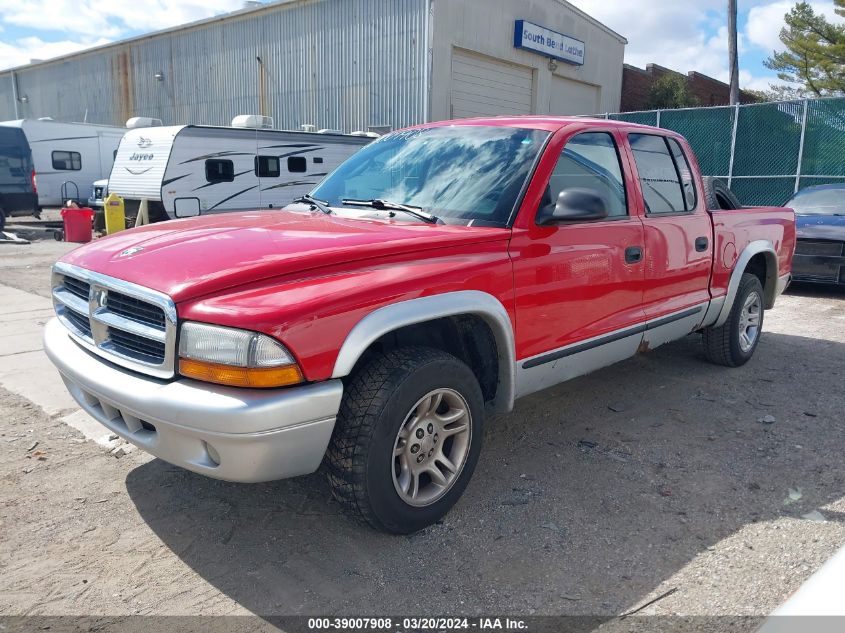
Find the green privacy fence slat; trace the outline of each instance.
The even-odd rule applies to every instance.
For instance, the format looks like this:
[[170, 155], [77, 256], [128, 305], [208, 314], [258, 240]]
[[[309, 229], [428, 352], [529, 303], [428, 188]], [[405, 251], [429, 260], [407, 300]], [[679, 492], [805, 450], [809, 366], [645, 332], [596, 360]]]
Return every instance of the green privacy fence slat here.
[[808, 102], [804, 148], [801, 173], [813, 175], [845, 175], [845, 98], [838, 99], [812, 100]]
[[751, 105], [740, 108], [736, 140], [733, 175], [755, 175], [796, 174], [800, 144], [803, 107], [802, 102], [785, 102], [781, 103]]
[[803, 188], [816, 185], [833, 184], [841, 184], [845, 185], [845, 176], [838, 177], [830, 176], [824, 177], [800, 177], [799, 189], [803, 189]]
[[742, 178], [732, 180], [731, 189], [745, 206], [781, 206], [794, 194], [794, 178]]
[[728, 178], [732, 189], [744, 205], [783, 205], [799, 189], [808, 186], [845, 181], [845, 98], [823, 98], [817, 99], [743, 105], [609, 114], [606, 118], [642, 124], [655, 125], [678, 132], [688, 139], [696, 154], [703, 174]]
[[729, 107], [677, 110], [666, 110], [661, 112], [661, 127], [675, 131], [683, 135], [690, 143], [698, 159], [702, 172], [706, 174], [726, 176], [729, 172], [733, 123], [736, 109]]

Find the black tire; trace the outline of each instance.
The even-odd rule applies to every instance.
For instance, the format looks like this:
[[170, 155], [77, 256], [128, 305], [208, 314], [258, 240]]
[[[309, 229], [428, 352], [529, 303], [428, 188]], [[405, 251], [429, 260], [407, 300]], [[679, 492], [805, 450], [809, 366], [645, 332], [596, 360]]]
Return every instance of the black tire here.
[[714, 210], [724, 210], [741, 209], [742, 205], [734, 193], [729, 188], [723, 180], [713, 177], [703, 177], [704, 195], [707, 209]]
[[[358, 369], [346, 384], [338, 418], [328, 449], [325, 462], [333, 495], [349, 513], [365, 521], [378, 530], [396, 534], [412, 533], [436, 522], [448, 512], [464, 491], [476, 466], [483, 439], [484, 407], [481, 389], [471, 369], [457, 358], [440, 350], [422, 347], [408, 347], [375, 356]], [[453, 390], [463, 398], [469, 410], [469, 438], [462, 467], [443, 496], [422, 507], [410, 505], [400, 495], [394, 483], [396, 460], [394, 453], [399, 432], [405, 425], [415, 404], [436, 389]], [[441, 446], [445, 450], [448, 439]]]
[[1, 232], [5, 231], [6, 219], [6, 214], [3, 208], [1, 206], [0, 208], [0, 232]]
[[[752, 357], [761, 337], [764, 317], [764, 297], [762, 284], [754, 274], [745, 273], [742, 276], [736, 296], [728, 318], [722, 326], [703, 329], [703, 341], [705, 353], [708, 360], [717, 364], [730, 367], [737, 367], [743, 365]], [[759, 322], [753, 342], [748, 348], [740, 340], [742, 333], [741, 324], [743, 308], [751, 293], [757, 293], [759, 304]]]

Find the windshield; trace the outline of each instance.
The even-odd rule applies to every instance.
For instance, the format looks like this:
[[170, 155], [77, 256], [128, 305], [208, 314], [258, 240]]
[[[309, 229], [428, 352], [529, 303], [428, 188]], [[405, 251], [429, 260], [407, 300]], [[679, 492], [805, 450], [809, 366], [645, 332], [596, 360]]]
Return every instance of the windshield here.
[[785, 206], [793, 208], [797, 215], [832, 215], [845, 214], [845, 188], [833, 188], [829, 189], [807, 190], [800, 192], [789, 202]]
[[[409, 130], [388, 135], [365, 147], [351, 157], [311, 192], [314, 198], [326, 201], [331, 207], [342, 207], [344, 199], [370, 200], [375, 199], [421, 208], [448, 223], [488, 223], [505, 226], [508, 222], [527, 177], [548, 136], [545, 131], [505, 127], [457, 125]], [[407, 215], [402, 214], [402, 219], [413, 219]]]

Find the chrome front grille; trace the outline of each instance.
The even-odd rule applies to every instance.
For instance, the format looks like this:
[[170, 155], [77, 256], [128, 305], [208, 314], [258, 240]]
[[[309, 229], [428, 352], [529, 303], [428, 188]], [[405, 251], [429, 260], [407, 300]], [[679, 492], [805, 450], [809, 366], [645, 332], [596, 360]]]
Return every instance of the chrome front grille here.
[[171, 378], [175, 372], [176, 311], [172, 300], [164, 294], [127, 282], [58, 262], [53, 269], [53, 298], [57, 316], [74, 337], [87, 348], [114, 363], [159, 378]]
[[154, 306], [149, 303], [121, 293], [112, 291], [108, 297], [108, 307], [111, 312], [138, 322], [143, 323], [159, 329], [165, 329], [166, 321], [164, 311], [158, 306]]
[[89, 298], [90, 286], [88, 283], [71, 277], [65, 277], [64, 284], [65, 289], [87, 302]]

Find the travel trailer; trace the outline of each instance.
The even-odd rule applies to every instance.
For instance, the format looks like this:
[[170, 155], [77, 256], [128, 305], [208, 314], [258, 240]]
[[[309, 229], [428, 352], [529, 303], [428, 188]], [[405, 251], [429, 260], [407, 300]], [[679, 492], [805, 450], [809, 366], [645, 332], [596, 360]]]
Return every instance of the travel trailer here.
[[108, 190], [124, 197], [128, 214], [136, 213], [141, 200], [147, 200], [150, 221], [156, 221], [237, 210], [279, 207], [308, 192], [333, 169], [377, 135], [369, 133], [344, 134], [337, 131], [292, 131], [269, 129], [266, 116], [242, 115], [234, 118], [232, 126], [185, 125], [129, 129], [122, 139], [108, 183]]
[[30, 148], [36, 176], [39, 207], [59, 207], [69, 198], [81, 203], [87, 199], [93, 181], [107, 177], [111, 169], [120, 140], [126, 130], [120, 127], [83, 123], [68, 123], [46, 119], [28, 119], [0, 122], [0, 126], [19, 128], [24, 132]]

